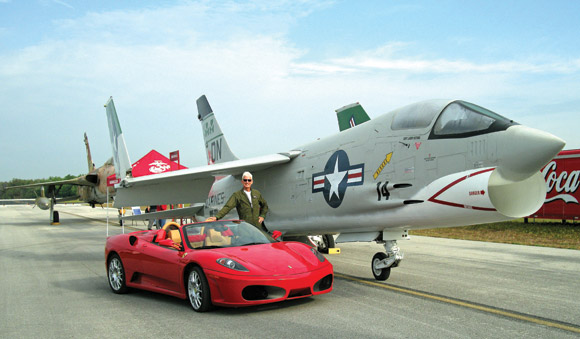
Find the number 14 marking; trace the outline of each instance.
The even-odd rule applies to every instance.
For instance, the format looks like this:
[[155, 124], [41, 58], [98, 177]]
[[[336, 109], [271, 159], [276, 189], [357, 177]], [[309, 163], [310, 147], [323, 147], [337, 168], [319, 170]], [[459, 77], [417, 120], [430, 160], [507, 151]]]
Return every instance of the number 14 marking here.
[[377, 187], [378, 201], [381, 201], [381, 197], [383, 197], [386, 199], [384, 200], [389, 200], [390, 194], [387, 187], [388, 183], [388, 181], [381, 186], [381, 182], [379, 182], [377, 183]]

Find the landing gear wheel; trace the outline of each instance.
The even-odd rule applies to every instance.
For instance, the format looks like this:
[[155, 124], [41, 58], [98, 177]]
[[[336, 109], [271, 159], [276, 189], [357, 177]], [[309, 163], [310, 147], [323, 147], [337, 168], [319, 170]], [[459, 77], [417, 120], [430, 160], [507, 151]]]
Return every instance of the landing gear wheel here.
[[126, 285], [126, 277], [123, 264], [120, 258], [117, 254], [114, 254], [109, 261], [108, 266], [108, 278], [109, 284], [113, 292], [117, 294], [123, 294], [128, 292], [128, 289]]
[[373, 257], [371, 265], [372, 271], [374, 276], [376, 280], [383, 281], [387, 280], [389, 278], [391, 269], [390, 267], [386, 268], [377, 268], [377, 265], [383, 260], [387, 258], [386, 254], [382, 252], [377, 252]]
[[321, 253], [328, 254], [329, 252], [329, 248], [333, 248], [335, 247], [335, 243], [334, 238], [331, 234], [323, 234], [325, 235], [321, 235], [321, 242], [318, 243], [318, 251]]
[[208, 283], [203, 271], [200, 267], [195, 267], [190, 270], [187, 283], [188, 293], [189, 300], [192, 307], [196, 312], [205, 312], [211, 309], [212, 307], [210, 292]]

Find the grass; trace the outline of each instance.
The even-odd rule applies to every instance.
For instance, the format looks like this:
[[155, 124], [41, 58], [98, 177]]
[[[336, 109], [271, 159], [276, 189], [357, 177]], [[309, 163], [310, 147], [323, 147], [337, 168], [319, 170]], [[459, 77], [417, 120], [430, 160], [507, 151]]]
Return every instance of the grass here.
[[569, 223], [563, 224], [559, 222], [549, 221], [538, 221], [534, 223], [524, 223], [522, 218], [514, 221], [458, 227], [417, 230], [412, 230], [410, 234], [415, 235], [456, 239], [482, 241], [515, 244], [550, 247], [572, 249], [580, 250], [580, 224], [576, 223]]

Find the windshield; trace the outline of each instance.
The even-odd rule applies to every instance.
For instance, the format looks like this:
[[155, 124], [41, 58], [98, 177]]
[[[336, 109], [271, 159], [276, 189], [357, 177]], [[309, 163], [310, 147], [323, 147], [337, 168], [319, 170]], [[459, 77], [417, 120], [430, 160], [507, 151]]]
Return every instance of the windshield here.
[[231, 247], [271, 243], [276, 241], [268, 235], [247, 222], [241, 221], [217, 221], [215, 222], [200, 223], [185, 225], [182, 227], [188, 247], [195, 249], [219, 248], [226, 247]]
[[447, 106], [441, 114], [434, 126], [433, 131], [434, 136], [447, 137], [472, 135], [499, 130], [503, 130], [514, 122], [502, 116], [479, 106], [463, 101], [456, 101]]
[[442, 110], [439, 102], [433, 100], [418, 103], [406, 106], [396, 111], [391, 126], [391, 130], [398, 130], [419, 129], [427, 127], [431, 124], [436, 115]]

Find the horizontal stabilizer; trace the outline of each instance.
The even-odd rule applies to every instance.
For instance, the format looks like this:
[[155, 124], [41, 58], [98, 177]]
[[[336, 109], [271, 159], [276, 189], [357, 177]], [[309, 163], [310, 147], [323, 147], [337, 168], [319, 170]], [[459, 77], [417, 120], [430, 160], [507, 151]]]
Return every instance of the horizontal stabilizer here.
[[214, 181], [214, 176], [239, 175], [246, 171], [256, 172], [276, 165], [288, 162], [300, 154], [299, 150], [290, 152], [239, 160], [169, 172], [153, 175], [134, 178], [126, 178], [116, 190], [115, 207], [165, 204], [188, 203], [194, 201], [202, 201], [207, 199], [207, 195]]
[[157, 212], [145, 213], [136, 215], [128, 216], [121, 217], [122, 220], [139, 220], [162, 219], [168, 219], [184, 217], [191, 217], [202, 211], [204, 207], [204, 203], [197, 203], [193, 205], [193, 206]]

